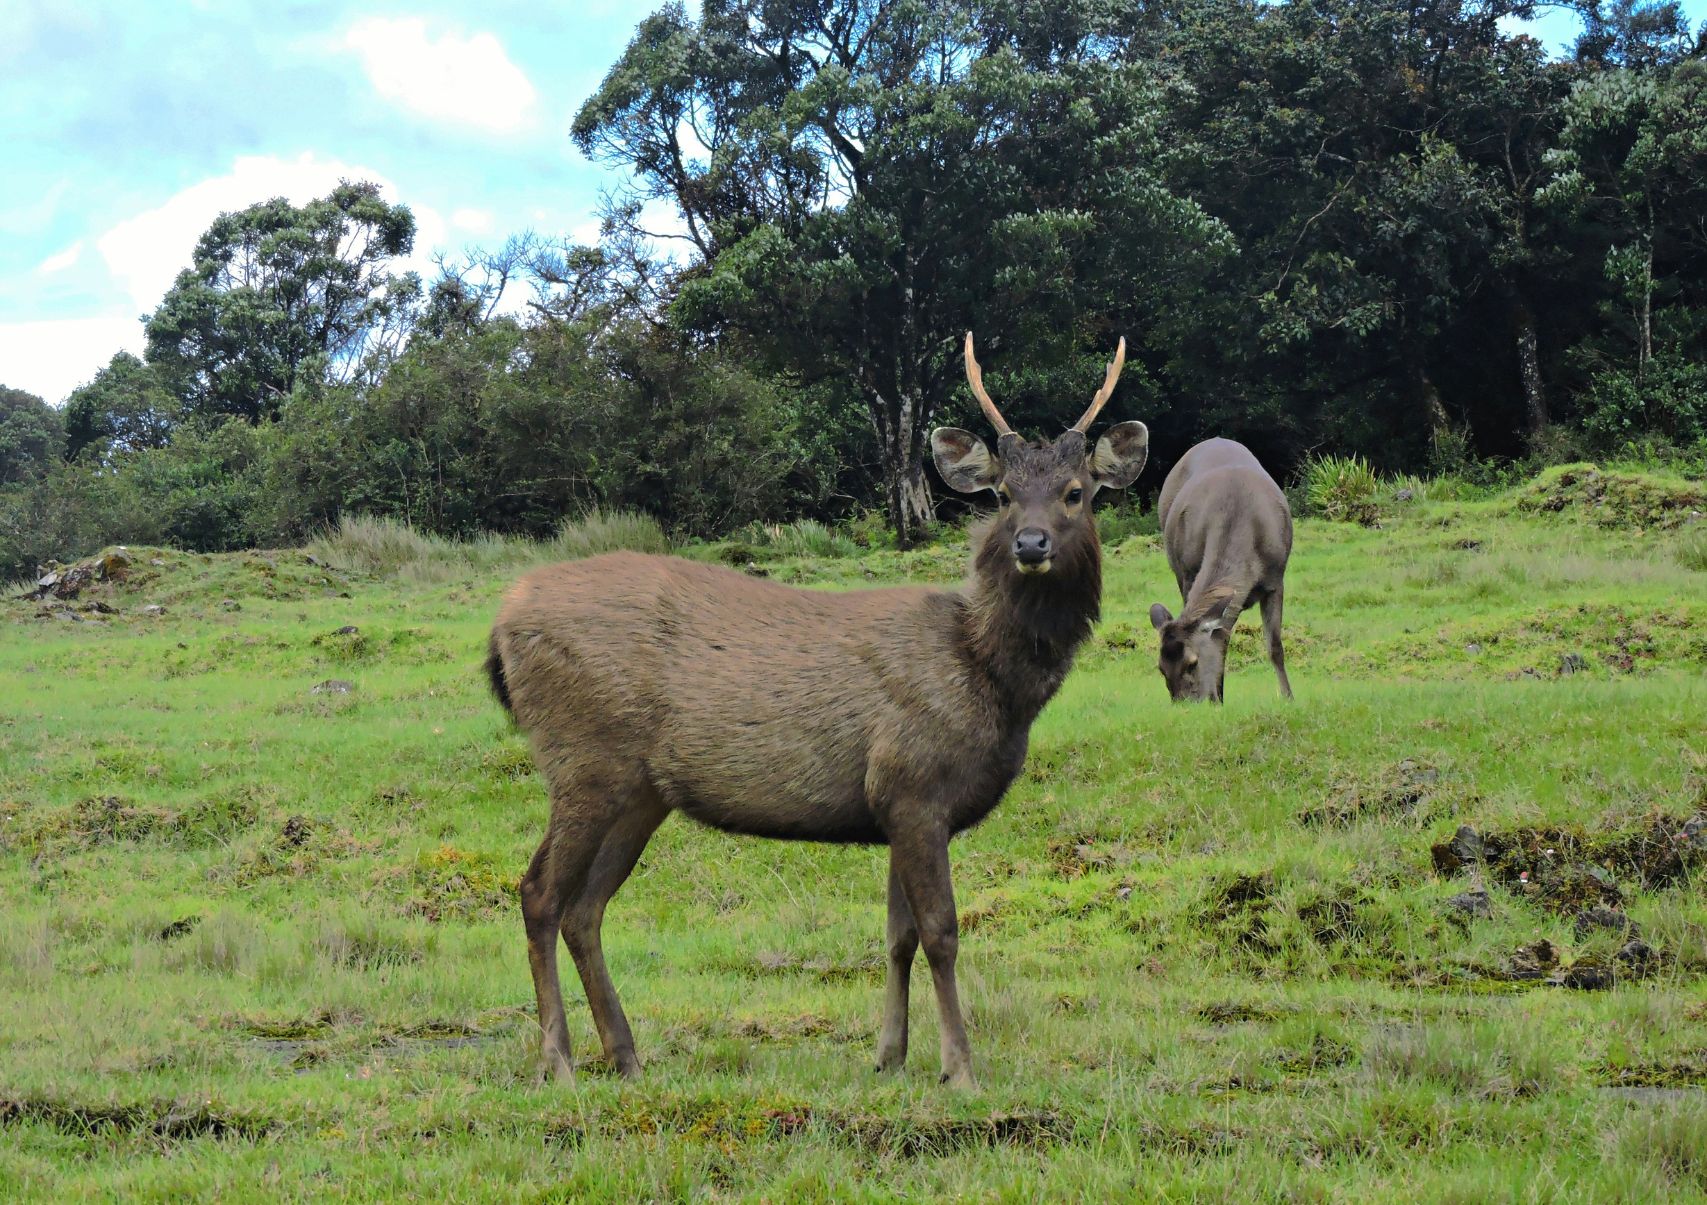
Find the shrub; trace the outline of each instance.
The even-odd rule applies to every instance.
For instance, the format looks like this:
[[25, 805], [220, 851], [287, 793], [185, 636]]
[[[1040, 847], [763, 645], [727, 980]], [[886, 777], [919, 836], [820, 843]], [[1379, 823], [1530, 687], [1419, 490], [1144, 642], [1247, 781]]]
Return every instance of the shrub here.
[[656, 519], [642, 512], [619, 510], [607, 511], [595, 506], [578, 518], [564, 520], [550, 548], [553, 555], [566, 559], [577, 559], [607, 552], [626, 550], [650, 553], [669, 553], [674, 546]]
[[1355, 522], [1368, 526], [1374, 525], [1379, 517], [1379, 479], [1368, 463], [1360, 456], [1330, 456], [1312, 457], [1305, 465], [1303, 472], [1306, 500], [1309, 512], [1329, 520]]
[[1123, 498], [1118, 502], [1098, 511], [1096, 518], [1099, 539], [1104, 545], [1112, 546], [1134, 535], [1151, 535], [1160, 532], [1155, 510], [1146, 511], [1136, 498]]
[[1707, 528], [1697, 528], [1685, 536], [1680, 542], [1675, 553], [1678, 563], [1688, 569], [1699, 572], [1707, 572]]

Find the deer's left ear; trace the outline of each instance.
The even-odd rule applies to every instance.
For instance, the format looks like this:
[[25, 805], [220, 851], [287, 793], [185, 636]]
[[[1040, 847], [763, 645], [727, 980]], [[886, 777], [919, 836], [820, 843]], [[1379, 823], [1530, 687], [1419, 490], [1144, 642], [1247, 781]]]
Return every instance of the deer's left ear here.
[[1091, 473], [1099, 488], [1126, 488], [1136, 479], [1147, 461], [1148, 449], [1148, 430], [1144, 423], [1136, 421], [1126, 421], [1111, 427], [1098, 439], [1090, 459]]

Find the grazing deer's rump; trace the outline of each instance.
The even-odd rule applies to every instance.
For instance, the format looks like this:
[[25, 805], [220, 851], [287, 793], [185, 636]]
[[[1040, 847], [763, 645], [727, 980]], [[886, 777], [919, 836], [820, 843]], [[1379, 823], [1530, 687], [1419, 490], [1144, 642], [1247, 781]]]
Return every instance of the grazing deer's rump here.
[[984, 392], [967, 335], [968, 380], [1001, 436], [995, 454], [969, 432], [943, 427], [932, 433], [933, 453], [946, 481], [962, 492], [998, 492], [1001, 509], [977, 537], [971, 578], [962, 590], [886, 589], [835, 594], [778, 586], [730, 570], [668, 557], [619, 553], [533, 571], [508, 592], [492, 631], [488, 667], [495, 694], [528, 734], [552, 803], [547, 833], [520, 883], [547, 1071], [573, 1074], [555, 955], [560, 932], [576, 963], [606, 1056], [624, 1075], [639, 1073], [632, 1034], [604, 962], [599, 936], [606, 904], [628, 876], [654, 830], [671, 810], [727, 831], [779, 838], [889, 845], [888, 985], [878, 1067], [896, 1069], [906, 1058], [909, 971], [920, 944], [930, 965], [940, 1013], [943, 1079], [970, 1083], [972, 1069], [956, 985], [957, 927], [947, 853], [949, 838], [987, 815], [1020, 771], [1032, 721], [1060, 684], [1099, 611], [1101, 579], [1091, 500], [1098, 489], [1130, 485], [1148, 454], [1143, 423], [1118, 423], [1090, 448], [1083, 432], [1114, 388], [1124, 343], [1085, 417], [1056, 441], [1027, 443], [1011, 432]]
[[1168, 559], [1182, 596], [1182, 612], [1177, 619], [1159, 602], [1149, 611], [1160, 638], [1159, 668], [1174, 700], [1222, 700], [1227, 642], [1240, 613], [1254, 601], [1261, 605], [1267, 647], [1283, 696], [1291, 698], [1281, 635], [1285, 571], [1292, 544], [1292, 521], [1285, 495], [1248, 449], [1235, 441], [1216, 438], [1191, 447], [1166, 478], [1156, 507]]

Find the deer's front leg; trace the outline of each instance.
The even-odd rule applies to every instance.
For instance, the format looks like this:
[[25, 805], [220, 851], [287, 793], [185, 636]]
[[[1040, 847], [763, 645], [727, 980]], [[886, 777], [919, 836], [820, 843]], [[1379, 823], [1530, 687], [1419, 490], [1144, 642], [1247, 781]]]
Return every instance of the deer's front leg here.
[[898, 878], [932, 973], [938, 1007], [941, 1048], [942, 1081], [958, 1087], [973, 1087], [970, 1051], [958, 996], [956, 970], [958, 947], [958, 924], [951, 883], [947, 828], [932, 826], [908, 830], [891, 836], [891, 872]]
[[897, 1070], [905, 1063], [908, 1044], [908, 1017], [911, 971], [919, 941], [919, 934], [903, 890], [892, 851], [888, 879], [888, 905], [886, 942], [887, 968], [885, 1010], [878, 1042], [878, 1072]]

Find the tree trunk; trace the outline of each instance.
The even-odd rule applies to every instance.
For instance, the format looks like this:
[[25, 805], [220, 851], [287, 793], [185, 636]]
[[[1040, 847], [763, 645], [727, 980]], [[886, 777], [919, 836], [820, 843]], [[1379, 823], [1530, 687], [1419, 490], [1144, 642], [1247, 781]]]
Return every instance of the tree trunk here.
[[1514, 295], [1514, 313], [1515, 335], [1525, 407], [1527, 432], [1532, 443], [1540, 439], [1548, 426], [1549, 418], [1539, 362], [1536, 318], [1526, 299], [1519, 293]]
[[923, 468], [924, 433], [918, 421], [921, 410], [916, 400], [904, 401], [897, 405], [874, 393], [868, 400], [879, 438], [883, 469], [886, 511], [900, 548], [910, 547], [922, 537], [932, 517], [930, 495]]
[[1652, 356], [1652, 327], [1653, 261], [1652, 244], [1649, 240], [1644, 250], [1642, 289], [1640, 298], [1639, 315], [1638, 379], [1643, 378]]

